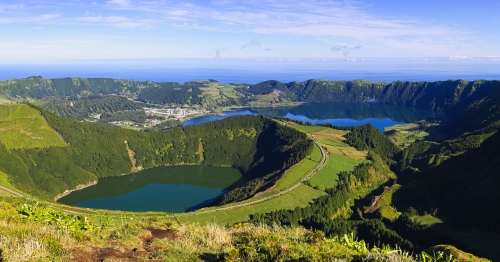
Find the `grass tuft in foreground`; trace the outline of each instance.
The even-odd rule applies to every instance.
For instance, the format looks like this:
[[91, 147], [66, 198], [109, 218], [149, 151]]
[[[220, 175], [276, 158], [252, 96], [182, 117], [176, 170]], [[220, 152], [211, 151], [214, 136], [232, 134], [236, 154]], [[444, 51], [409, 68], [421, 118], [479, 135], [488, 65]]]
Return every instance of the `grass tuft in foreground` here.
[[[3, 261], [118, 261], [126, 259], [156, 259], [160, 261], [338, 261], [414, 261], [425, 257], [414, 258], [408, 253], [398, 249], [370, 247], [363, 241], [357, 241], [353, 234], [326, 239], [321, 231], [312, 232], [302, 227], [293, 228], [248, 224], [238, 224], [228, 227], [212, 224], [202, 225], [193, 224], [177, 225], [167, 217], [132, 218], [128, 217], [118, 223], [111, 223], [96, 216], [87, 218], [69, 215], [42, 205], [32, 204], [23, 204], [20, 200], [4, 199], [0, 202], [0, 248]], [[69, 226], [75, 221], [86, 221], [88, 226], [73, 228]]]

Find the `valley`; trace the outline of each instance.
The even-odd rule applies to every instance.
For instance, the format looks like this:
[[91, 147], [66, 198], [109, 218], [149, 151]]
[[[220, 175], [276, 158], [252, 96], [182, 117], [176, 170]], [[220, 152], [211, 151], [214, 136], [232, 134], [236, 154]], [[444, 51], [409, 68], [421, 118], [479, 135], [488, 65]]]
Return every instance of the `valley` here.
[[[263, 236], [259, 232], [302, 250], [283, 255], [289, 259], [311, 257], [317, 248], [330, 250], [325, 256], [341, 257], [349, 253], [351, 259], [378, 254], [381, 258], [396, 250], [400, 260], [418, 260], [438, 250], [451, 259], [482, 260], [470, 254], [495, 260], [500, 256], [493, 247], [499, 244], [497, 193], [494, 189], [498, 183], [495, 147], [498, 143], [497, 81], [396, 82], [389, 84], [364, 81], [332, 81], [314, 80], [284, 84], [272, 80], [255, 85], [221, 84], [213, 80], [182, 83], [161, 83], [98, 79], [50, 80], [39, 78], [0, 82], [3, 97], [29, 100], [35, 103], [0, 105], [0, 177], [1, 219], [10, 219], [18, 227], [44, 225], [48, 235], [65, 230], [64, 241], [75, 249], [63, 249], [60, 240], [46, 240], [59, 248], [51, 251], [45, 241], [38, 250], [64, 259], [85, 252], [81, 240], [86, 238], [97, 251], [116, 240], [123, 247], [112, 249], [117, 259], [132, 249], [143, 252], [136, 257], [154, 257], [150, 244], [140, 244], [145, 235], [154, 235], [155, 229], [171, 231], [176, 237], [154, 240], [161, 259], [187, 257], [191, 260], [201, 259], [203, 251], [213, 254], [216, 260], [255, 257], [270, 259], [272, 254], [250, 238]], [[172, 188], [155, 188], [160, 185], [201, 186], [218, 190], [214, 194], [171, 213], [168, 206], [160, 210], [139, 202], [139, 194], [118, 201], [122, 206], [77, 206], [91, 198], [110, 199], [143, 188], [143, 199], [178, 199], [187, 199], [190, 193], [183, 197]], [[186, 252], [176, 244], [201, 236], [188, 234], [187, 228], [201, 234], [220, 234], [245, 244], [220, 245], [207, 239], [206, 246]], [[182, 112], [219, 113], [230, 107], [244, 107], [255, 105], [263, 107], [234, 110], [225, 116], [203, 117], [183, 126], [183, 122], [170, 116]], [[155, 123], [156, 128], [118, 128], [101, 119], [109, 119], [141, 125], [167, 113], [165, 122]], [[96, 185], [69, 194], [59, 201], [76, 207], [62, 205], [53, 201], [55, 196], [93, 181], [99, 181]], [[241, 176], [225, 176], [218, 168], [233, 167]], [[6, 248], [6, 239], [0, 239], [0, 251], [12, 254], [19, 251]], [[293, 232], [301, 237], [292, 241], [280, 238]], [[2, 232], [16, 239], [16, 232], [2, 228]], [[354, 249], [349, 243], [360, 243], [366, 250]], [[387, 253], [367, 248], [387, 246]], [[242, 229], [250, 237], [245, 240], [238, 239]], [[353, 233], [361, 242], [348, 239]], [[308, 100], [320, 100], [327, 103], [312, 103]], [[42, 83], [44, 88], [29, 89]], [[27, 86], [21, 93], [19, 83]], [[134, 205], [144, 209], [126, 209]], [[174, 192], [167, 196], [158, 192]], [[366, 102], [373, 98], [380, 103]], [[340, 253], [330, 251], [335, 246]], [[50, 101], [43, 97], [50, 93]], [[181, 108], [176, 113], [171, 108]]]

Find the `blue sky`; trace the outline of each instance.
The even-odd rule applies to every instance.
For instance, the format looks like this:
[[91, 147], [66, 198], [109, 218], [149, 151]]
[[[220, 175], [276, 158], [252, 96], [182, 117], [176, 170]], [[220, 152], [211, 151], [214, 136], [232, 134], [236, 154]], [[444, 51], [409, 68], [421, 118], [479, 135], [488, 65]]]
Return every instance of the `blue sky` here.
[[497, 13], [500, 8], [500, 1], [472, 0], [432, 0], [410, 1], [394, 0], [326, 1], [304, 0], [266, 0], [162, 1], [154, 0], [64, 1], [32, 0], [22, 1], [2, 0], [0, 4], [0, 63], [23, 62], [50, 62], [64, 60], [95, 59], [205, 58], [282, 59], [337, 59], [352, 60], [370, 58], [419, 57], [441, 57], [451, 60], [487, 59], [496, 61], [500, 60], [500, 17]]

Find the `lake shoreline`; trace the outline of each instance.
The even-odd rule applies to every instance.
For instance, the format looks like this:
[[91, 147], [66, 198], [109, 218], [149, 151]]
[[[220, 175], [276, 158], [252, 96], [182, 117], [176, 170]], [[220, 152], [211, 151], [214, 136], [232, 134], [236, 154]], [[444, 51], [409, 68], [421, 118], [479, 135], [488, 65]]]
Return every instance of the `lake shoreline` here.
[[86, 184], [77, 185], [75, 189], [70, 190], [66, 190], [62, 193], [57, 195], [54, 197], [54, 201], [56, 202], [60, 199], [72, 193], [73, 192], [81, 190], [92, 186], [97, 185], [98, 181], [99, 180], [95, 180], [95, 181], [90, 182]]

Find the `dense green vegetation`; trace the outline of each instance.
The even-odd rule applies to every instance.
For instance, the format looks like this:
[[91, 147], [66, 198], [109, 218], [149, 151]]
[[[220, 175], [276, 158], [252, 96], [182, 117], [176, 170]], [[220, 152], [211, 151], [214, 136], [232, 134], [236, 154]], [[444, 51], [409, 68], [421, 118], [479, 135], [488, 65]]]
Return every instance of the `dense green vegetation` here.
[[[65, 99], [56, 99], [50, 100], [43, 104], [42, 107], [63, 117], [81, 120], [91, 117], [93, 115], [99, 115], [103, 118], [114, 113], [122, 111], [134, 111], [137, 115], [141, 113], [141, 117], [145, 119], [145, 114], [143, 111], [143, 106], [138, 103], [129, 100], [123, 97], [117, 96], [101, 96], [93, 95], [88, 97]], [[134, 119], [125, 119], [129, 121]]]
[[149, 103], [158, 104], [178, 104], [182, 105], [187, 103], [190, 104], [200, 104], [201, 100], [200, 96], [202, 93], [199, 88], [201, 83], [195, 82], [189, 82], [181, 86], [179, 83], [159, 83], [157, 87], [148, 88], [139, 94], [138, 100]]
[[221, 202], [226, 203], [246, 199], [262, 189], [271, 185], [274, 180], [280, 177], [283, 170], [304, 158], [312, 149], [313, 142], [303, 134], [264, 117], [244, 116], [166, 131], [144, 133], [130, 130], [82, 123], [60, 117], [52, 113], [40, 109], [42, 115], [53, 129], [64, 138], [68, 145], [61, 147], [36, 148], [13, 150], [9, 150], [2, 144], [0, 150], [6, 161], [0, 162], [0, 170], [10, 176], [11, 183], [20, 189], [33, 195], [49, 198], [82, 184], [86, 184], [100, 177], [115, 176], [129, 173], [134, 170], [166, 165], [196, 164], [218, 166], [232, 166], [238, 168], [249, 181], [245, 186], [233, 189]]
[[379, 131], [378, 129], [371, 125], [365, 125], [357, 127], [353, 127], [349, 133], [345, 135], [346, 140], [345, 142], [359, 150], [372, 150], [383, 158], [385, 162], [390, 165], [394, 165], [397, 161], [401, 150], [388, 138]]

